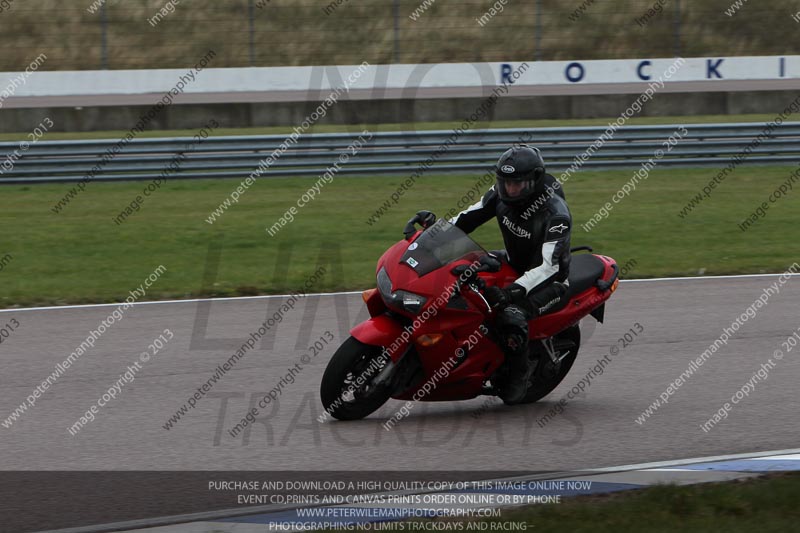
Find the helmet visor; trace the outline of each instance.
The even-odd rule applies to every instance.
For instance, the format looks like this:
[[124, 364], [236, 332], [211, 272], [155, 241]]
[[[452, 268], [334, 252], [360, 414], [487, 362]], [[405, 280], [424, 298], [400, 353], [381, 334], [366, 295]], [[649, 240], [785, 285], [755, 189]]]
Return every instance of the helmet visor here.
[[530, 179], [526, 180], [514, 180], [497, 176], [497, 190], [502, 200], [512, 202], [525, 200], [531, 197], [535, 191], [534, 184], [534, 180]]

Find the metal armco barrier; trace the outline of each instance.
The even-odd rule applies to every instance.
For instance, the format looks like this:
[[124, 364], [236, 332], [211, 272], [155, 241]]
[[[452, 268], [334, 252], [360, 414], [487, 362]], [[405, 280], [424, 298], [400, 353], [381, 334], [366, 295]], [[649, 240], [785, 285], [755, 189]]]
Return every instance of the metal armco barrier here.
[[[90, 181], [151, 180], [161, 175], [175, 158], [184, 156], [178, 170], [167, 173], [167, 179], [196, 179], [245, 178], [286, 139], [285, 135], [208, 137], [201, 144], [190, 138], [134, 139], [103, 165], [102, 158], [120, 140], [38, 141], [23, 152], [18, 142], [0, 142], [0, 184], [68, 182], [79, 182], [95, 165], [102, 167]], [[372, 139], [341, 168], [340, 175], [412, 174], [417, 171], [430, 175], [439, 172], [483, 172], [491, 168], [504, 149], [521, 140], [541, 148], [550, 171], [564, 170], [607, 130], [602, 126], [464, 131], [451, 146], [444, 147], [453, 130], [373, 133]], [[733, 123], [729, 124], [685, 124], [688, 133], [668, 152], [663, 144], [681, 125], [624, 126], [583, 164], [583, 169], [624, 168], [638, 167], [662, 148], [665, 153], [658, 166], [723, 166], [746, 148], [767, 129], [765, 123]], [[317, 176], [323, 174], [349, 144], [362, 133], [303, 134], [261, 177], [286, 176]], [[742, 163], [761, 164], [792, 164], [800, 161], [800, 121], [777, 126], [753, 148]]]

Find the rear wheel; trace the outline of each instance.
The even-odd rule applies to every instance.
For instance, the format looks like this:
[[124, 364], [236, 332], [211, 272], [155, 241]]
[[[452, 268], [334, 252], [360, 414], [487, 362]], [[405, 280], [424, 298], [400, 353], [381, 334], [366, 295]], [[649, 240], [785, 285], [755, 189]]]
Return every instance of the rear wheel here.
[[532, 375], [526, 395], [520, 404], [533, 403], [550, 394], [563, 380], [570, 370], [577, 356], [580, 344], [580, 328], [576, 325], [557, 335], [553, 340], [554, 351], [560, 362], [554, 363], [543, 346], [538, 347], [538, 358], [535, 362], [536, 367]]
[[327, 413], [340, 420], [354, 420], [364, 418], [382, 406], [391, 397], [391, 388], [385, 385], [374, 385], [375, 379], [390, 361], [389, 357], [384, 355], [382, 347], [365, 344], [350, 336], [336, 351], [329, 362], [324, 373], [320, 389], [321, 400]]

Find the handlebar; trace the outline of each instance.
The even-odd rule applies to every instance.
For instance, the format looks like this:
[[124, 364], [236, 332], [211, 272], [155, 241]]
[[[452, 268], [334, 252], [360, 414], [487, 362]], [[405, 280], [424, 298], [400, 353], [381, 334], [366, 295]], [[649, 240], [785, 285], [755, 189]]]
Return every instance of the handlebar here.
[[[456, 285], [456, 289], [459, 289], [462, 285], [467, 284], [475, 283], [479, 288], [483, 289], [485, 286], [485, 282], [481, 278], [477, 277], [477, 273], [482, 272], [487, 272], [486, 268], [470, 268], [470, 265], [459, 265], [451, 269], [451, 274], [457, 276]], [[470, 275], [465, 278], [462, 276], [469, 271]]]
[[451, 269], [451, 273], [459, 277], [466, 272], [470, 270], [471, 274], [467, 279], [474, 277], [474, 274], [482, 272], [497, 272], [503, 267], [501, 262], [497, 257], [490, 255], [481, 256], [478, 260], [479, 264], [478, 268], [471, 265], [459, 265]]
[[[469, 265], [459, 265], [451, 269], [451, 273], [457, 276], [455, 284], [453, 288], [454, 294], [459, 294], [464, 285], [470, 288], [474, 294], [478, 296], [484, 303], [488, 312], [492, 313], [492, 308], [482, 293], [486, 286], [486, 282], [481, 278], [476, 275], [480, 272], [495, 272], [499, 269], [500, 263], [494, 258], [490, 258], [497, 262], [498, 268], [495, 270], [492, 265], [482, 265], [476, 268]], [[469, 275], [465, 278], [462, 276], [469, 271]], [[485, 257], [491, 256], [483, 256], [481, 260]]]
[[[459, 265], [450, 270], [457, 278], [454, 288], [456, 294], [460, 291], [463, 285], [467, 285], [482, 299], [490, 313], [492, 309], [481, 292], [486, 288], [486, 284], [484, 280], [476, 275], [481, 272], [498, 272], [502, 267], [502, 263], [497, 257], [490, 255], [485, 255], [478, 258], [479, 266], [475, 267], [471, 265]], [[470, 274], [465, 278], [462, 277], [467, 272]]]

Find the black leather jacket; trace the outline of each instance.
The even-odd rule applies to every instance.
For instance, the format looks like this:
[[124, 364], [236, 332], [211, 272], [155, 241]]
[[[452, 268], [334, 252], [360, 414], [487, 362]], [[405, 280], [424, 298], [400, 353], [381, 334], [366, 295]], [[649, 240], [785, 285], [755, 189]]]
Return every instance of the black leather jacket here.
[[479, 201], [449, 220], [466, 233], [470, 233], [493, 217], [497, 218], [506, 248], [509, 262], [521, 276], [515, 281], [527, 290], [528, 295], [555, 281], [565, 281], [568, 275], [570, 259], [570, 242], [572, 223], [571, 215], [559, 183], [553, 176], [547, 174], [543, 184], [543, 191], [528, 204], [519, 206], [508, 205], [501, 201], [494, 186]]

